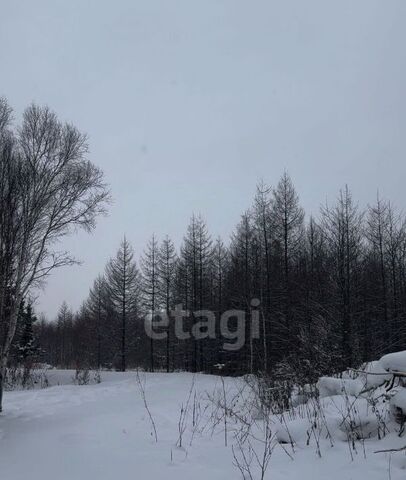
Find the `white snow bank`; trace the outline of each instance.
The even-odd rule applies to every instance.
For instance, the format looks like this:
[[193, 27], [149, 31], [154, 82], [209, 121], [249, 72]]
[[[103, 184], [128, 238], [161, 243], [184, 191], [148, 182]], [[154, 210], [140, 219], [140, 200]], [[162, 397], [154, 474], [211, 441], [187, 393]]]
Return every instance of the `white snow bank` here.
[[335, 396], [323, 398], [321, 403], [330, 434], [334, 437], [343, 440], [350, 438], [361, 439], [370, 438], [377, 435], [380, 427], [379, 422], [379, 417], [365, 398], [357, 398], [353, 396], [348, 396], [338, 395]]
[[365, 398], [357, 398], [350, 395], [346, 396], [339, 394], [322, 398], [320, 403], [310, 400], [307, 404], [305, 409], [306, 413], [303, 417], [303, 409], [295, 409], [299, 416], [302, 411], [302, 416], [292, 419], [286, 419], [286, 417], [279, 417], [275, 422], [275, 428], [276, 438], [279, 443], [293, 443], [304, 447], [309, 440], [315, 437], [330, 438], [334, 440], [346, 441], [350, 439], [358, 440], [376, 437], [382, 427], [380, 420], [381, 416], [377, 414], [377, 409], [373, 410]]
[[[158, 432], [158, 442], [152, 441], [151, 426], [134, 374], [102, 373], [102, 384], [83, 386], [64, 385], [41, 390], [5, 392], [5, 412], [0, 417], [0, 480], [51, 480], [93, 479], [102, 480], [138, 478], [177, 480], [235, 480], [240, 478], [231, 447], [237, 452], [233, 429], [238, 432], [238, 423], [230, 420], [227, 447], [224, 438], [224, 430], [220, 424], [213, 431], [212, 417], [218, 408], [207, 399], [217, 392], [223, 395], [222, 385], [219, 378], [208, 375], [145, 373], [146, 398]], [[299, 448], [281, 445], [275, 445], [266, 478], [277, 480], [295, 479], [310, 480], [341, 480], [350, 478], [380, 480], [387, 478], [388, 470], [387, 454], [372, 454], [377, 450], [404, 446], [404, 438], [398, 438], [398, 429], [391, 428], [382, 441], [371, 437], [358, 451], [364, 454], [349, 456], [347, 439], [349, 435], [373, 437], [375, 430], [371, 406], [363, 399], [341, 394], [319, 399], [315, 397], [285, 415], [287, 423], [279, 415], [272, 419], [272, 431], [280, 442], [294, 442]], [[202, 406], [197, 409], [197, 430], [193, 423], [192, 411], [187, 418], [183, 449], [177, 447], [179, 432], [179, 412], [190, 394], [191, 385], [195, 385], [196, 392]], [[226, 393], [230, 401], [238, 394], [243, 413], [250, 406], [251, 392], [241, 390], [242, 379], [225, 378]], [[404, 463], [394, 456], [391, 471], [391, 480], [405, 480]], [[260, 454], [262, 447], [263, 423], [257, 419], [252, 426]], [[72, 379], [72, 372], [53, 371], [52, 381], [61, 383]], [[321, 458], [315, 458], [316, 444], [320, 446]], [[382, 407], [387, 410], [388, 404], [383, 402]], [[292, 451], [292, 460], [286, 455]]]
[[[378, 417], [371, 411], [369, 413], [365, 411], [361, 412], [354, 410], [343, 418], [339, 425], [339, 430], [344, 434], [340, 439], [345, 440], [349, 438], [353, 438], [357, 440], [375, 437], [378, 435], [380, 426]], [[341, 437], [338, 434], [337, 437]]]
[[355, 396], [359, 395], [362, 390], [364, 389], [365, 385], [361, 380], [355, 379], [341, 379], [330, 377], [320, 377], [317, 386], [319, 390], [320, 397], [326, 397], [345, 394]]
[[277, 421], [275, 425], [276, 433], [276, 438], [279, 443], [292, 443], [296, 444], [306, 440], [308, 436], [308, 432], [310, 428], [309, 422], [307, 418], [300, 418], [292, 420], [286, 422], [281, 420]]
[[399, 352], [391, 353], [383, 356], [379, 361], [382, 367], [387, 371], [399, 371], [406, 372], [406, 351], [401, 351]]
[[379, 361], [373, 361], [366, 364], [362, 369], [366, 373], [361, 373], [358, 378], [364, 383], [366, 389], [372, 388], [376, 388], [382, 385], [387, 381], [391, 379], [391, 374], [386, 374], [387, 372]]

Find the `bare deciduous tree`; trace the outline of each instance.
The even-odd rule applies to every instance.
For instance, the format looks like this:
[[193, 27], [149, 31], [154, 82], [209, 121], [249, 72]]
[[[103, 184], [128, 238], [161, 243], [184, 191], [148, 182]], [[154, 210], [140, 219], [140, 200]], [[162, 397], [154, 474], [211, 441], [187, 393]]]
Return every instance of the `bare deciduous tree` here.
[[[173, 295], [177, 261], [177, 257], [175, 247], [171, 239], [167, 236], [162, 242], [158, 254], [159, 291], [159, 297], [167, 316], [169, 323], [170, 315], [170, 311], [173, 306]], [[171, 329], [168, 322], [166, 344], [166, 369], [168, 373], [170, 370], [170, 355]]]
[[[159, 253], [159, 249], [156, 237], [153, 235], [149, 242], [142, 258], [141, 259], [141, 268], [142, 272], [141, 279], [141, 286], [143, 301], [146, 312], [150, 314], [152, 319], [158, 309], [159, 303], [159, 274], [158, 269]], [[150, 370], [154, 372], [154, 343], [152, 335], [150, 338]]]
[[88, 148], [86, 136], [72, 125], [61, 123], [49, 108], [32, 105], [25, 110], [21, 127], [14, 131], [11, 126], [11, 110], [4, 99], [0, 103], [0, 311], [1, 332], [0, 355], [0, 407], [1, 411], [2, 382], [17, 324], [18, 310], [22, 300], [32, 288], [42, 284], [52, 270], [59, 267], [73, 264], [77, 262], [67, 251], [57, 251], [56, 244], [60, 239], [80, 228], [90, 231], [94, 227], [97, 216], [104, 212], [109, 198], [102, 172], [86, 158]]

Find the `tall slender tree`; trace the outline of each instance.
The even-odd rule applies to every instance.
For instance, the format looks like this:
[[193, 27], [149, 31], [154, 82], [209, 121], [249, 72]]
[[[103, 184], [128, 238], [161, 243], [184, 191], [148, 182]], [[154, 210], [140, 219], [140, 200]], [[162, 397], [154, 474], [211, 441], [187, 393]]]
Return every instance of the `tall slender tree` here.
[[59, 366], [62, 368], [68, 368], [72, 366], [70, 363], [72, 359], [72, 340], [73, 318], [73, 313], [68, 305], [65, 300], [61, 306], [58, 313], [57, 318], [57, 325], [58, 333], [60, 341], [59, 348]]
[[16, 131], [11, 128], [11, 109], [3, 98], [0, 102], [0, 325], [0, 412], [2, 408], [3, 379], [18, 322], [18, 315], [21, 302], [33, 288], [44, 282], [49, 273], [56, 268], [75, 263], [75, 259], [66, 252], [60, 252], [55, 248], [57, 241], [79, 228], [90, 230], [94, 227], [96, 217], [104, 211], [109, 196], [100, 170], [87, 160], [87, 138], [70, 124], [62, 124], [50, 109], [31, 105], [24, 113], [21, 127]]
[[342, 367], [346, 368], [355, 361], [354, 354], [355, 326], [360, 312], [358, 308], [359, 302], [360, 267], [362, 251], [362, 231], [363, 217], [354, 201], [347, 186], [340, 194], [336, 204], [331, 208], [327, 206], [322, 211], [324, 228], [329, 242], [331, 261], [331, 273], [334, 284], [334, 292], [330, 295], [334, 303], [334, 308], [341, 322], [342, 362]]
[[176, 271], [177, 263], [177, 256], [174, 244], [170, 238], [167, 235], [162, 242], [158, 254], [158, 263], [157, 267], [158, 271], [158, 290], [160, 303], [165, 310], [168, 322], [166, 342], [166, 350], [165, 354], [166, 358], [166, 369], [168, 373], [170, 370], [170, 355], [171, 333], [171, 327], [170, 323], [171, 315], [171, 309], [174, 305], [173, 303]]
[[103, 342], [105, 335], [105, 327], [108, 308], [107, 304], [108, 286], [106, 280], [103, 275], [99, 275], [95, 280], [91, 289], [90, 289], [88, 298], [86, 304], [86, 308], [89, 313], [91, 324], [92, 322], [92, 329], [94, 333], [96, 341], [96, 364], [98, 369], [100, 369], [102, 365], [103, 353]]
[[[148, 243], [147, 247], [141, 259], [141, 269], [142, 273], [141, 280], [141, 286], [144, 309], [151, 317], [151, 322], [159, 307], [160, 307], [159, 298], [159, 249], [156, 237], [153, 235]], [[150, 369], [152, 373], [154, 370], [154, 340], [151, 335], [149, 339], [150, 345]]]
[[299, 199], [290, 176], [285, 172], [274, 190], [273, 212], [272, 213], [276, 237], [282, 247], [283, 257], [283, 266], [286, 289], [289, 285], [289, 279], [290, 267], [293, 260], [298, 253], [303, 232], [304, 211], [299, 203]]
[[119, 316], [121, 321], [121, 371], [126, 371], [127, 359], [127, 337], [128, 321], [135, 323], [139, 301], [140, 286], [139, 283], [139, 272], [134, 257], [134, 252], [128, 240], [124, 237], [115, 258], [110, 259], [106, 267], [106, 281], [109, 294]]
[[[204, 309], [205, 301], [208, 296], [208, 283], [212, 249], [212, 241], [205, 222], [202, 217], [193, 215], [190, 221], [181, 251], [181, 265], [185, 268], [189, 278], [187, 295], [190, 300], [192, 312]], [[205, 362], [203, 342], [193, 337], [192, 342], [192, 359], [193, 371], [203, 368]], [[196, 319], [193, 315], [191, 323], [196, 324]]]

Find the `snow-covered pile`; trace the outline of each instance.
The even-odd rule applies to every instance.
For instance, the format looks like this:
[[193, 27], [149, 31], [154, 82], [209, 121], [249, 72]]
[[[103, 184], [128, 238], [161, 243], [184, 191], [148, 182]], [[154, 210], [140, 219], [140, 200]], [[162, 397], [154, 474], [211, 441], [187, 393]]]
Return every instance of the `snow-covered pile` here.
[[[362, 443], [362, 450], [366, 449], [368, 444], [374, 445], [374, 450], [378, 450], [403, 447], [406, 443], [403, 437], [403, 424], [406, 419], [406, 389], [400, 372], [406, 372], [406, 351], [386, 355], [379, 360], [365, 364], [361, 370], [345, 372], [339, 377], [321, 377], [316, 385], [318, 394], [308, 395], [302, 395], [299, 402], [296, 395], [293, 399], [293, 409], [280, 415], [275, 422], [276, 438], [282, 444], [289, 444], [295, 447], [302, 447], [316, 446], [317, 453], [321, 455], [327, 446], [336, 446], [341, 442], [347, 442], [352, 453], [360, 451], [358, 443]], [[308, 388], [308, 393], [313, 390]]]
[[406, 372], [406, 351], [397, 352], [388, 354], [382, 357], [379, 362], [382, 367], [385, 371], [392, 372]]
[[388, 372], [384, 367], [381, 361], [373, 361], [366, 364], [362, 369], [364, 373], [359, 373], [359, 378], [364, 384], [366, 390], [371, 388], [375, 388], [381, 386], [386, 382], [387, 382], [391, 379], [391, 375], [386, 373]]
[[398, 423], [404, 422], [406, 418], [406, 387], [400, 390], [391, 398], [390, 403], [391, 413]]
[[385, 355], [381, 358], [380, 363], [383, 369], [388, 372], [394, 372], [398, 375], [402, 375], [398, 379], [399, 383], [399, 387], [390, 401], [390, 407], [391, 413], [397, 422], [403, 424], [406, 419], [406, 350]]
[[317, 385], [319, 392], [320, 397], [329, 397], [337, 395], [342, 395], [346, 393], [348, 395], [358, 396], [362, 392], [364, 388], [364, 383], [359, 379], [344, 379], [328, 377], [321, 377], [319, 380]]
[[276, 423], [276, 436], [279, 442], [286, 443], [293, 443], [302, 447], [306, 445], [313, 444], [315, 439], [329, 439], [332, 446], [336, 441], [361, 440], [383, 436], [385, 428], [385, 414], [382, 410], [378, 412], [373, 409], [366, 399], [340, 395], [335, 395], [323, 398], [320, 402], [312, 402], [308, 405], [304, 415], [298, 414], [297, 418], [289, 420], [284, 418]]

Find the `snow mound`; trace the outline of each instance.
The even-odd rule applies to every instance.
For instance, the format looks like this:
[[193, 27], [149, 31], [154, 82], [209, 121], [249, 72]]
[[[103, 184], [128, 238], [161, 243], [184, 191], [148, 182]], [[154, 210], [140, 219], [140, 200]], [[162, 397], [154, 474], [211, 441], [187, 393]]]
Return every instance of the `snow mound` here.
[[320, 377], [316, 387], [318, 388], [320, 397], [327, 397], [346, 394], [348, 395], [357, 396], [364, 390], [365, 384], [361, 380], [357, 379], [340, 379], [332, 377]]
[[401, 351], [399, 352], [391, 353], [383, 356], [379, 362], [385, 371], [392, 372], [397, 371], [406, 372], [406, 351]]
[[296, 418], [288, 419], [283, 415], [275, 421], [275, 433], [278, 443], [301, 445], [303, 448], [312, 438], [319, 437], [342, 441], [367, 439], [379, 436], [383, 426], [381, 422], [382, 414], [377, 414], [377, 408], [373, 409], [367, 399], [350, 395], [338, 394], [321, 398], [319, 403], [313, 399], [308, 401], [304, 410], [300, 408], [295, 409]]
[[391, 374], [386, 374], [387, 370], [383, 366], [380, 361], [373, 361], [366, 364], [363, 369], [365, 373], [360, 374], [360, 378], [364, 383], [366, 388], [368, 389], [372, 388], [376, 388], [382, 385], [391, 379]]
[[399, 423], [404, 423], [406, 416], [406, 389], [404, 387], [393, 396], [390, 401], [390, 410], [391, 414], [395, 420]]
[[292, 420], [285, 422], [281, 421], [277, 422], [275, 426], [276, 432], [276, 438], [279, 443], [285, 443], [287, 444], [292, 443], [296, 444], [301, 442], [305, 440], [308, 436], [308, 432], [310, 427], [309, 422], [307, 418], [300, 418]]

